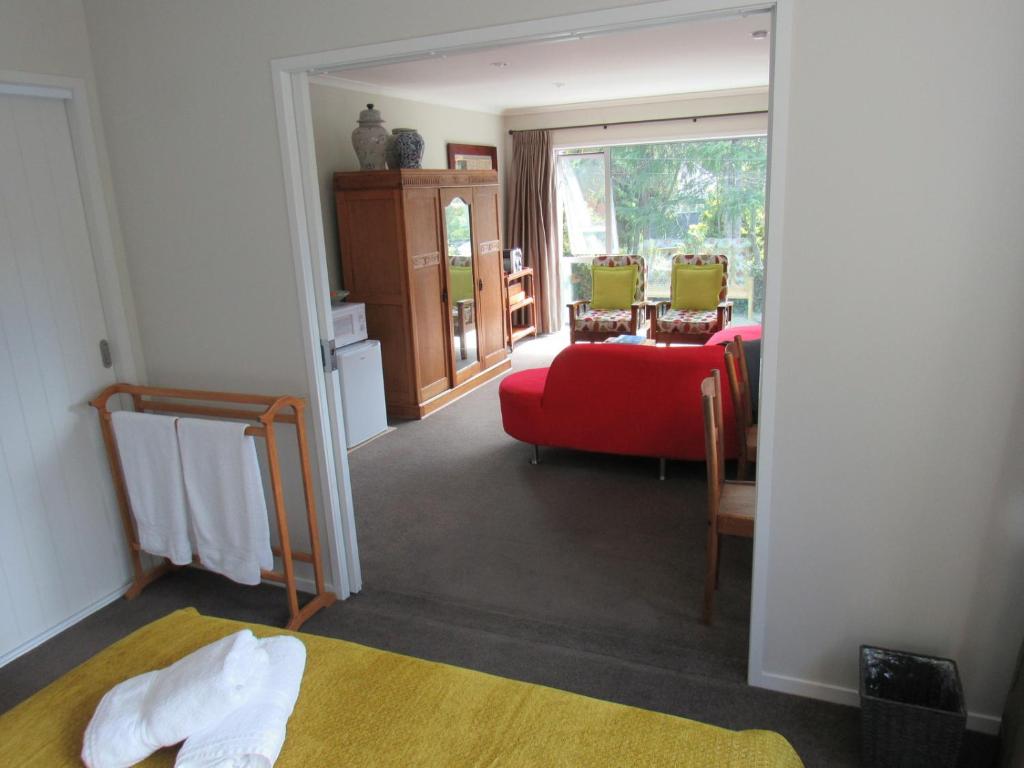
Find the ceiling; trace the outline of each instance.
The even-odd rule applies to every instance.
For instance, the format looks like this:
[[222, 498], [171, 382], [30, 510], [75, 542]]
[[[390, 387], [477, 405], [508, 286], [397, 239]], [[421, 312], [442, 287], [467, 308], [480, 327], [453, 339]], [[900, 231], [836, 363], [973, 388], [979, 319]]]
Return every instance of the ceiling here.
[[644, 98], [768, 85], [770, 45], [768, 39], [754, 39], [751, 32], [770, 29], [770, 16], [760, 13], [742, 17], [703, 20], [615, 33], [585, 34], [566, 40], [523, 44], [356, 69], [350, 69], [326, 74], [344, 87], [481, 111], [500, 113], [538, 107], [633, 98]]

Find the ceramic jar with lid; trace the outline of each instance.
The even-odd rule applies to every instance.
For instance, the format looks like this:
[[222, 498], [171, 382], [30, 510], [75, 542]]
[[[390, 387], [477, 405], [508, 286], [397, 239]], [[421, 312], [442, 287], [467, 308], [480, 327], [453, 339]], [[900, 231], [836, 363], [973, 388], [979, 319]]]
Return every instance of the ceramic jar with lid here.
[[373, 104], [367, 104], [367, 108], [360, 112], [357, 128], [352, 131], [352, 143], [362, 170], [385, 170], [385, 151], [388, 138], [387, 130], [383, 126], [384, 122], [379, 111], [375, 109]]

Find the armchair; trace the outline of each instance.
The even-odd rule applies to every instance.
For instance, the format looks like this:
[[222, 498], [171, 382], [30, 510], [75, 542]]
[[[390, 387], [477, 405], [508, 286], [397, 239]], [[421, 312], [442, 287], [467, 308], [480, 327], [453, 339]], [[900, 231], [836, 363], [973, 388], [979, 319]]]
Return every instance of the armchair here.
[[676, 264], [701, 265], [723, 264], [722, 280], [718, 307], [713, 310], [671, 309], [671, 299], [648, 303], [648, 336], [656, 342], [671, 344], [703, 344], [717, 332], [728, 327], [732, 319], [732, 302], [728, 301], [728, 257], [724, 255], [706, 255], [676, 254], [672, 260], [673, 269]]
[[590, 299], [581, 299], [568, 304], [570, 335], [570, 341], [574, 344], [581, 341], [603, 341], [611, 337], [623, 334], [638, 335], [646, 320], [644, 311], [646, 292], [646, 263], [642, 257], [634, 255], [602, 255], [594, 257], [593, 265], [613, 267], [639, 265], [639, 274], [633, 303], [629, 309], [595, 309], [590, 306]]

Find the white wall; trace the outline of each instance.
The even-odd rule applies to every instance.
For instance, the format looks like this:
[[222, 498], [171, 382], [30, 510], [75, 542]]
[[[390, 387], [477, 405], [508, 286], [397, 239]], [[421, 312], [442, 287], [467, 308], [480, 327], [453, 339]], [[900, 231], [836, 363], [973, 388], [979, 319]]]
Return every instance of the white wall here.
[[1020, 291], [1024, 284], [1024, 131], [1020, 84], [1024, 78], [1019, 32], [1024, 24], [1024, 5], [1017, 0], [977, 3], [800, 2], [795, 17], [780, 338], [764, 667], [767, 673], [855, 689], [858, 643], [866, 642], [956, 657], [965, 683], [969, 710], [999, 716], [1024, 628], [1024, 347], [1020, 333]]
[[339, 288], [341, 283], [336, 209], [333, 190], [333, 174], [337, 171], [359, 170], [359, 164], [351, 143], [351, 135], [360, 111], [372, 102], [385, 120], [385, 128], [415, 127], [425, 139], [425, 150], [422, 164], [424, 168], [447, 168], [447, 143], [461, 143], [494, 146], [498, 148], [499, 188], [503, 188], [501, 181], [505, 168], [504, 135], [501, 117], [494, 114], [453, 108], [382, 95], [349, 90], [333, 85], [311, 83], [310, 90], [315, 146], [323, 214], [329, 280], [332, 289]]
[[132, 350], [137, 371], [144, 379], [145, 367], [138, 331], [112, 185], [102, 122], [99, 109], [82, 0], [5, 0], [0, 6], [0, 71], [5, 70], [79, 78], [85, 81], [104, 195], [113, 239], [115, 259], [120, 279], [123, 304], [130, 327]]
[[[764, 665], [773, 686], [794, 678], [845, 688], [855, 687], [857, 645], [864, 640], [949, 654], [960, 659], [971, 710], [997, 714], [1024, 625], [1022, 598], [1022, 380], [1024, 352], [1017, 329], [1024, 272], [1022, 105], [1015, 96], [1024, 77], [1017, 38], [1024, 6], [1015, 0], [951, 4], [796, 0], [786, 208], [772, 510]], [[305, 392], [297, 309], [268, 62], [273, 57], [588, 10], [589, 0], [547, 0], [409, 3], [387, 0], [373, 4], [160, 2], [156, 0], [86, 0], [87, 16], [144, 344], [154, 382]]]

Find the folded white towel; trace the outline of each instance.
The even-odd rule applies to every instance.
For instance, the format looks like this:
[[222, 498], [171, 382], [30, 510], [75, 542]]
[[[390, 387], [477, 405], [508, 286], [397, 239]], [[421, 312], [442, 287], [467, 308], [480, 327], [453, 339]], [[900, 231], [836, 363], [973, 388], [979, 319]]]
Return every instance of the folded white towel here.
[[303, 675], [306, 657], [305, 647], [297, 638], [286, 636], [277, 636], [258, 641], [269, 655], [269, 670], [263, 685], [249, 701], [227, 716], [224, 721], [187, 739], [178, 754], [175, 764], [176, 768], [271, 768], [277, 760], [285, 739], [287, 722], [294, 708]]
[[128, 411], [114, 411], [112, 415], [112, 424], [131, 508], [142, 549], [152, 554], [168, 558], [178, 566], [192, 563], [192, 547], [190, 541], [184, 483], [174, 417]]
[[85, 732], [82, 759], [89, 768], [126, 768], [144, 759], [159, 748], [173, 745], [218, 722], [245, 703], [263, 686], [268, 672], [268, 656], [250, 630], [243, 630], [202, 648], [167, 667], [126, 680], [108, 691], [100, 702]]
[[243, 435], [246, 425], [219, 421], [183, 418], [178, 420], [178, 435], [185, 486], [197, 552], [204, 567], [244, 584], [258, 584], [261, 580], [260, 569], [273, 569], [267, 509], [253, 437]]

